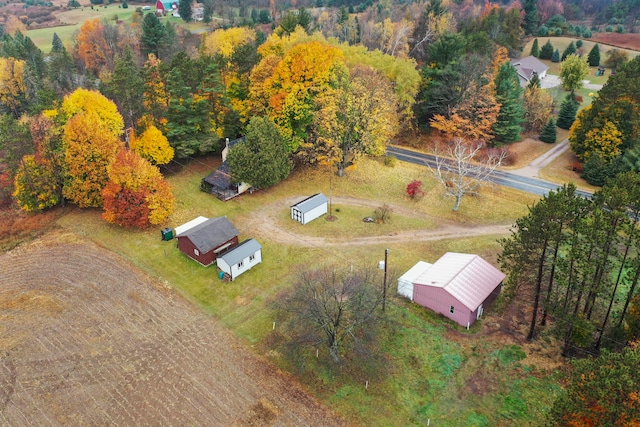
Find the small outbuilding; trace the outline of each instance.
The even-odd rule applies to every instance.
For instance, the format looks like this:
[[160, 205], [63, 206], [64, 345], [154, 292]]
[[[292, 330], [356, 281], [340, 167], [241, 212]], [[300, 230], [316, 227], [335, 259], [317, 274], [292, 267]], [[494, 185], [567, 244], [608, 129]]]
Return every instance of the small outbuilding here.
[[212, 264], [221, 253], [238, 244], [238, 237], [239, 233], [235, 226], [225, 217], [218, 217], [209, 219], [201, 216], [182, 225], [175, 228], [177, 243], [179, 250], [189, 257], [205, 266]]
[[327, 213], [328, 211], [328, 200], [326, 196], [320, 192], [291, 206], [291, 218], [303, 224], [305, 224]]
[[477, 255], [448, 252], [433, 264], [420, 261], [398, 279], [398, 293], [409, 298], [418, 304], [445, 316], [463, 326], [467, 327], [474, 323], [483, 313], [486, 308], [495, 300], [500, 293], [505, 274]]
[[238, 245], [219, 255], [217, 259], [217, 266], [233, 280], [238, 276], [258, 264], [262, 262], [261, 245], [254, 239], [248, 239]]

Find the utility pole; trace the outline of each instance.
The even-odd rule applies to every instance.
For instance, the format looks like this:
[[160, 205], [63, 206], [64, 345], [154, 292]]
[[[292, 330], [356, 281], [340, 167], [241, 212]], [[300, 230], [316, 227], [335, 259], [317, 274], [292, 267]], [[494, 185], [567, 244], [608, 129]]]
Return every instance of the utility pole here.
[[383, 295], [382, 306], [382, 310], [385, 311], [386, 303], [387, 283], [387, 267], [388, 253], [388, 249], [385, 249], [384, 268]]

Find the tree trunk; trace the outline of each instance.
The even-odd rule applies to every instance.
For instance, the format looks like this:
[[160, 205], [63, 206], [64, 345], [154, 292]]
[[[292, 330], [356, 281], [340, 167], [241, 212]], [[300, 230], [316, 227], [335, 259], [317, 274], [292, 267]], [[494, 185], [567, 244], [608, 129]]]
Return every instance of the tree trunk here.
[[457, 194], [455, 197], [456, 200], [452, 211], [457, 212], [463, 196], [462, 194]]
[[527, 341], [531, 341], [534, 337], [537, 318], [537, 314], [539, 306], [543, 275], [544, 267], [544, 263], [546, 255], [547, 245], [547, 241], [545, 239], [542, 253], [539, 260], [538, 271], [536, 282], [536, 289], [533, 310], [530, 328], [529, 332], [527, 336]]

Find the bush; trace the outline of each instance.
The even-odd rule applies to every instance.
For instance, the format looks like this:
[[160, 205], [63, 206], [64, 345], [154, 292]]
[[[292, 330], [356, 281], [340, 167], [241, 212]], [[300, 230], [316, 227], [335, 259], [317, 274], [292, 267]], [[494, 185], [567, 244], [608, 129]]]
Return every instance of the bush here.
[[397, 159], [395, 156], [391, 155], [385, 155], [383, 158], [383, 162], [385, 166], [391, 167], [395, 167], [397, 163]]
[[549, 34], [549, 29], [547, 26], [543, 25], [541, 25], [538, 29], [538, 35], [542, 37], [548, 36]]
[[561, 36], [562, 36], [563, 32], [562, 28], [555, 28], [553, 31], [554, 36], [558, 37]]
[[384, 223], [388, 222], [391, 218], [391, 213], [392, 215], [393, 210], [389, 205], [385, 204], [383, 204], [383, 205], [375, 209], [373, 213], [373, 216], [377, 223]]
[[623, 25], [619, 24], [616, 27], [616, 33], [625, 33], [625, 29]]
[[605, 32], [613, 32], [613, 26], [611, 25], [607, 25], [605, 28]]
[[583, 45], [583, 41], [581, 40], [577, 40], [575, 44], [576, 48], [580, 49]]
[[412, 199], [420, 198], [424, 196], [426, 194], [425, 193], [422, 189], [422, 182], [419, 180], [414, 180], [408, 184], [406, 190], [407, 195]]
[[589, 29], [585, 29], [582, 34], [583, 37], [586, 38], [591, 38], [592, 36], [592, 31]]

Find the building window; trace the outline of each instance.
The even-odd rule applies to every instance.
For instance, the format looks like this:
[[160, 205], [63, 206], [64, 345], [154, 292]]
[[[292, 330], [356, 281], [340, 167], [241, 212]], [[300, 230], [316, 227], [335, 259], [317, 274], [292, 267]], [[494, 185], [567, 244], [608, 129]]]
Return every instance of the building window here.
[[249, 256], [249, 261], [254, 261], [255, 257], [255, 254]]
[[242, 268], [243, 266], [243, 261], [240, 261], [237, 266], [239, 267], [237, 268]]
[[450, 309], [449, 310], [451, 314], [453, 314], [455, 310], [454, 306], [450, 306]]
[[197, 257], [198, 255], [199, 257], [200, 253], [198, 249], [194, 249], [194, 253]]

